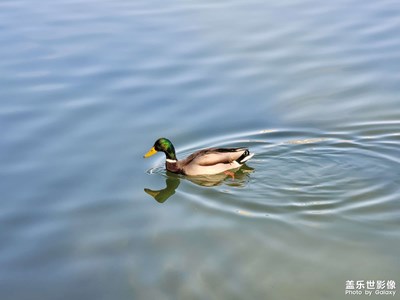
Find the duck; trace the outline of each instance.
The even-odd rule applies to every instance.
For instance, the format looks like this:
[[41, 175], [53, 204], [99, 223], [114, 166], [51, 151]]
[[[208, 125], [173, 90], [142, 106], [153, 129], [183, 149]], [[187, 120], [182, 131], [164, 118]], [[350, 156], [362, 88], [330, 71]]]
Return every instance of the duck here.
[[222, 173], [233, 175], [229, 170], [238, 169], [254, 155], [246, 148], [209, 148], [200, 150], [181, 160], [177, 158], [174, 146], [170, 140], [164, 137], [157, 139], [153, 146], [144, 156], [145, 159], [159, 152], [164, 152], [166, 157], [165, 166], [167, 170], [173, 173], [190, 176], [207, 175], [212, 175]]

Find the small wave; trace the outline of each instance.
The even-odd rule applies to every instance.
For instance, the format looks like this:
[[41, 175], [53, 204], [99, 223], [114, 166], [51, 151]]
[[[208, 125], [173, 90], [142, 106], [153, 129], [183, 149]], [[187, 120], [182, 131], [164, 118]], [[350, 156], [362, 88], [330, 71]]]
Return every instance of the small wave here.
[[[326, 132], [313, 130], [267, 129], [205, 140], [183, 147], [182, 156], [207, 146], [248, 146], [256, 155], [247, 164], [255, 170], [248, 177], [246, 184], [240, 188], [234, 185], [225, 184], [223, 188], [205, 189], [192, 184], [182, 184], [179, 192], [184, 196], [202, 206], [206, 206], [238, 217], [255, 218], [274, 218], [293, 225], [298, 222], [308, 226], [321, 226], [327, 222], [332, 222], [332, 217], [344, 214], [346, 218], [362, 211], [362, 219], [381, 219], [382, 207], [393, 206], [395, 180], [400, 176], [400, 167], [394, 168], [393, 163], [399, 164], [398, 159], [387, 154], [382, 155], [383, 147], [375, 141], [364, 139], [365, 135], [358, 130], [349, 130]], [[157, 173], [162, 174], [163, 167], [159, 165], [149, 170], [150, 174]], [[381, 136], [381, 144], [387, 137], [390, 141], [391, 136]]]

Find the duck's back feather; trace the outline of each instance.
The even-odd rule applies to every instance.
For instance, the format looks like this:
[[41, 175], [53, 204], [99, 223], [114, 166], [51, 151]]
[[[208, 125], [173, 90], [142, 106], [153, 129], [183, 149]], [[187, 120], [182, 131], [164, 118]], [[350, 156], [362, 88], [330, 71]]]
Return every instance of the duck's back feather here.
[[211, 148], [198, 151], [189, 156], [185, 159], [177, 162], [177, 166], [181, 171], [183, 173], [187, 175], [212, 174], [215, 174], [240, 167], [246, 160], [252, 156], [246, 148]]
[[211, 149], [206, 149], [198, 151], [192, 154], [182, 161], [185, 165], [190, 164], [196, 164], [202, 166], [209, 166], [214, 165], [220, 163], [230, 163], [240, 158], [244, 154], [247, 149], [245, 148], [209, 148]]

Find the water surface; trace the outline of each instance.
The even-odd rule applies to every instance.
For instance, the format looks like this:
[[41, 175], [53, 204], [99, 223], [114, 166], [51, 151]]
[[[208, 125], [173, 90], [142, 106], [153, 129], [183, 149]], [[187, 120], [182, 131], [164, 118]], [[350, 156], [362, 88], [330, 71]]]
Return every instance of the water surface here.
[[[345, 296], [345, 280], [395, 280], [399, 285], [400, 213], [400, 71], [400, 7], [396, 1], [344, 1], [324, 2], [312, 0], [286, 1], [154, 1], [6, 1], [0, 2], [0, 100], [0, 125], [3, 130], [0, 142], [0, 189], [3, 200], [0, 212], [0, 299], [342, 299], [353, 298], [384, 299], [391, 296]], [[207, 183], [165, 173], [162, 155], [144, 161], [142, 156], [160, 136], [171, 138], [180, 158], [200, 148], [214, 146], [245, 146], [257, 154], [234, 178], [224, 177]]]

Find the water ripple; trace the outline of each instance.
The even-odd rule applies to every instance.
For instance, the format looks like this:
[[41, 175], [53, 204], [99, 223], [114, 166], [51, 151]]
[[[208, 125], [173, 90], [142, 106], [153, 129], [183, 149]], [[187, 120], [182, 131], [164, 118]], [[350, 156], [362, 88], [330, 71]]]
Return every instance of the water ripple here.
[[[3, 76], [0, 80], [2, 137], [0, 141], [0, 188], [3, 198], [0, 219], [5, 239], [0, 250], [0, 280], [5, 283], [0, 292], [2, 299], [54, 299], [64, 294], [66, 298], [99, 298], [107, 293], [122, 299], [132, 290], [134, 299], [193, 298], [277, 298], [338, 299], [342, 293], [337, 287], [343, 280], [343, 265], [362, 274], [364, 278], [391, 277], [398, 274], [400, 165], [399, 55], [400, 41], [399, 4], [394, 0], [371, 1], [351, 0], [324, 1], [306, 0], [270, 1], [180, 1], [70, 0], [48, 1], [2, 0], [0, 4], [0, 67]], [[235, 178], [187, 178], [166, 173], [161, 155], [153, 160], [142, 160], [143, 153], [159, 135], [171, 137], [181, 158], [197, 149], [213, 146], [248, 146], [256, 154]], [[293, 266], [304, 271], [303, 281], [287, 274]], [[70, 289], [84, 281], [92, 284]], [[165, 184], [169, 190], [158, 189]]]
[[[182, 177], [185, 183], [180, 186], [178, 193], [200, 205], [241, 217], [254, 218], [266, 217], [273, 218], [292, 225], [301, 224], [309, 226], [322, 226], [327, 223], [333, 222], [334, 218], [356, 218], [361, 222], [381, 219], [383, 214], [394, 222], [398, 213], [395, 202], [399, 187], [398, 181], [400, 166], [400, 160], [386, 149], [386, 144], [399, 136], [397, 122], [368, 124], [354, 124], [340, 130], [329, 132], [310, 130], [271, 129], [232, 135], [202, 141], [183, 147], [178, 156], [184, 156], [198, 149], [208, 146], [249, 146], [256, 154], [248, 164], [254, 171], [249, 174], [246, 182], [238, 187], [226, 180], [219, 188], [205, 189], [189, 182]], [[150, 174], [157, 173], [165, 175], [161, 158], [157, 167], [149, 170]], [[392, 133], [380, 135], [384, 127], [384, 132], [393, 131]], [[373, 132], [370, 128], [376, 128]]]

